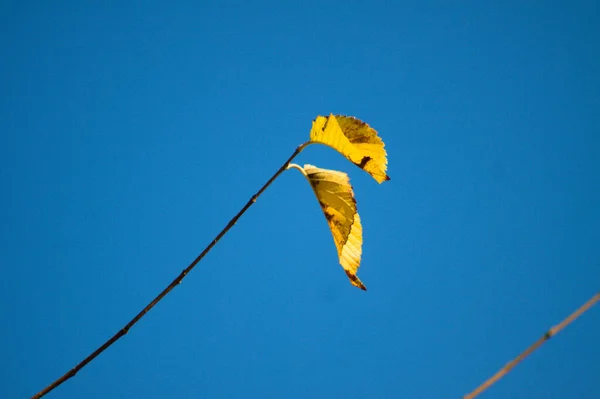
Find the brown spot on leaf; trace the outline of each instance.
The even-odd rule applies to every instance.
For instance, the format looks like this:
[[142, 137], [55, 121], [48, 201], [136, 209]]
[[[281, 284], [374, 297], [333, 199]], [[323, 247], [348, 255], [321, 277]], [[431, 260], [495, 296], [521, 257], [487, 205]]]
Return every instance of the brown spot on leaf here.
[[353, 282], [353, 286], [354, 285], [365, 291], [367, 290], [366, 287], [357, 277], [346, 270], [345, 271], [345, 272], [350, 280]]
[[331, 222], [334, 216], [334, 215], [326, 211], [326, 210], [328, 207], [326, 204], [321, 201], [318, 202], [323, 210], [325, 216], [329, 223], [330, 222]]
[[372, 160], [373, 159], [369, 156], [366, 156], [362, 158], [361, 162], [357, 164], [361, 169], [365, 169], [364, 168], [368, 162]]
[[332, 214], [325, 212], [324, 211], [325, 216], [328, 221], [329, 222], [333, 223], [332, 220], [334, 216]]
[[330, 118], [328, 117], [325, 122], [322, 129], [323, 133], [325, 131], [329, 122]]

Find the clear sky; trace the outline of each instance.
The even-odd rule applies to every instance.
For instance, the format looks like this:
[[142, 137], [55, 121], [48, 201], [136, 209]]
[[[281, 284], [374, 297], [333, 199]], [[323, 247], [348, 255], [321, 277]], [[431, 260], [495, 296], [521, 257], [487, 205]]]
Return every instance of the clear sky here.
[[[114, 334], [185, 267], [308, 136], [313, 117], [335, 113], [357, 116], [378, 130], [388, 149], [390, 181], [380, 185], [328, 147], [309, 146], [295, 161], [347, 171], [354, 186], [364, 230], [363, 260], [359, 275], [369, 291], [352, 288], [340, 266], [328, 226], [309, 186], [297, 170], [284, 173], [190, 275], [120, 341], [47, 397], [59, 398], [461, 398], [598, 291], [600, 284], [600, 2], [592, 1], [414, 2], [159, 2], [3, 1], [0, 5], [0, 261], [0, 398], [28, 398], [68, 370]], [[600, 398], [600, 306], [595, 307], [540, 349], [481, 397], [489, 398]]]

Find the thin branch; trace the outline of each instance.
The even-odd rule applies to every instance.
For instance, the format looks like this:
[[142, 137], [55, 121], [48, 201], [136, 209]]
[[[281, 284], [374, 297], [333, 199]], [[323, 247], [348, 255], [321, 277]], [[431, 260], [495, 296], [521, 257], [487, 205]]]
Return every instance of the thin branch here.
[[538, 340], [517, 357], [508, 363], [494, 375], [482, 384], [472, 392], [464, 396], [463, 399], [470, 399], [474, 398], [484, 391], [509, 372], [524, 359], [544, 343], [551, 338], [576, 319], [600, 300], [600, 291], [578, 309], [560, 323], [549, 330]]
[[267, 182], [263, 186], [229, 222], [223, 229], [210, 243], [167, 287], [130, 321], [121, 329], [102, 345], [61, 377], [33, 396], [31, 399], [38, 399], [45, 395], [75, 375], [80, 370], [128, 332], [131, 327], [135, 324], [185, 278], [188, 273], [192, 270], [217, 243], [235, 224], [251, 205], [255, 203], [258, 198], [287, 167], [291, 162], [309, 143], [307, 142], [297, 147], [291, 156]]

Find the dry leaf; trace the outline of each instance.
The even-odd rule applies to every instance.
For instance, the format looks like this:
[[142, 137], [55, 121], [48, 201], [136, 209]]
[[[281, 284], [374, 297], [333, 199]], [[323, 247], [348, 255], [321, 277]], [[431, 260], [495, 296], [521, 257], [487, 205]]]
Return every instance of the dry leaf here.
[[310, 135], [310, 142], [323, 144], [334, 148], [352, 162], [371, 175], [379, 183], [391, 179], [386, 175], [387, 165], [387, 156], [383, 142], [375, 130], [368, 125], [357, 118], [339, 115], [335, 116], [332, 114], [328, 117], [318, 116], [313, 123]]
[[333, 236], [338, 253], [340, 263], [344, 269], [352, 285], [367, 290], [356, 274], [360, 265], [362, 249], [362, 228], [355, 201], [352, 187], [346, 174], [338, 171], [323, 169], [307, 164], [303, 168], [295, 164], [291, 164], [288, 166], [300, 170], [310, 183], [324, 213]]

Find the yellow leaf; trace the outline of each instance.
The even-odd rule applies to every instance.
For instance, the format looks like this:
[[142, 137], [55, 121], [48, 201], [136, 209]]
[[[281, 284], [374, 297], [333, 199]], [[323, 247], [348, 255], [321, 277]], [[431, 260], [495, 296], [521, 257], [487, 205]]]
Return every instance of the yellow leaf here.
[[332, 147], [343, 155], [352, 162], [368, 173], [379, 183], [391, 179], [386, 175], [387, 165], [387, 156], [383, 142], [375, 130], [368, 125], [357, 118], [339, 115], [335, 116], [332, 114], [328, 117], [318, 116], [313, 123], [310, 135], [310, 142], [323, 144]]
[[303, 168], [295, 164], [291, 164], [288, 166], [300, 170], [310, 183], [325, 215], [334, 239], [338, 254], [339, 260], [352, 285], [367, 290], [356, 274], [360, 265], [362, 250], [362, 228], [356, 205], [353, 190], [348, 177], [345, 173], [337, 171], [318, 168], [308, 164]]

